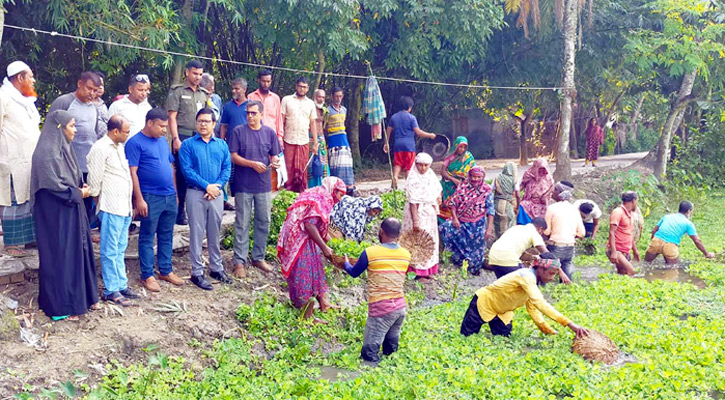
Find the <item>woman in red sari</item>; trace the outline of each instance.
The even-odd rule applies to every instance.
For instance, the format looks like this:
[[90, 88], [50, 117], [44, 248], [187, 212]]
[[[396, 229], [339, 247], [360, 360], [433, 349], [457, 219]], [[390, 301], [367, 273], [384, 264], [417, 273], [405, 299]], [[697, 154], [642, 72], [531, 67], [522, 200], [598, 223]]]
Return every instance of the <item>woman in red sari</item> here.
[[586, 132], [586, 148], [587, 152], [584, 166], [587, 166], [590, 161], [592, 162], [592, 166], [596, 168], [596, 162], [599, 155], [600, 147], [604, 142], [604, 132], [602, 128], [598, 126], [596, 118], [590, 118]]
[[[336, 177], [323, 178], [321, 185], [304, 191], [288, 209], [286, 219], [280, 231], [277, 247], [278, 257], [282, 267], [282, 272], [287, 281], [291, 303], [296, 307], [303, 310], [304, 318], [312, 317], [314, 310], [314, 300], [317, 299], [321, 311], [324, 312], [333, 306], [324, 298], [328, 288], [326, 280], [322, 255], [330, 259], [332, 251], [326, 244], [330, 214], [334, 204], [338, 202], [346, 192], [346, 186], [343, 181]], [[315, 319], [318, 324], [324, 321]]]

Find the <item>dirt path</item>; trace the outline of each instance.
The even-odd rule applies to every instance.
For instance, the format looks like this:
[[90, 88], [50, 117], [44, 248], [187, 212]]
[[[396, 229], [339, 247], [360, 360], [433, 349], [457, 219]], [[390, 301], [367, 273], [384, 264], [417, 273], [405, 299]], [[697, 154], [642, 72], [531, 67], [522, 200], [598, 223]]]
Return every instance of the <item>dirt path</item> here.
[[[583, 167], [584, 159], [576, 159], [572, 160], [572, 173], [574, 176], [579, 175], [588, 174], [594, 171], [602, 171], [626, 167], [643, 158], [648, 153], [644, 152], [601, 157], [597, 163], [597, 167]], [[502, 169], [506, 162], [511, 161], [517, 165], [517, 171], [520, 179], [531, 164], [525, 167], [518, 166], [518, 159], [497, 159], [493, 160], [488, 159], [484, 160], [476, 160], [477, 165], [483, 166], [486, 170], [486, 179], [493, 179], [500, 174]], [[356, 183], [358, 190], [367, 192], [378, 190], [383, 191], [389, 189], [391, 180], [387, 178], [385, 179], [363, 180]], [[440, 171], [442, 163], [438, 162], [433, 165], [434, 170], [440, 177]], [[388, 176], [384, 170], [377, 174], [368, 173], [367, 175], [374, 176]], [[550, 169], [553, 173], [556, 167], [556, 163], [550, 163]], [[400, 187], [404, 188], [404, 180], [401, 179]]]

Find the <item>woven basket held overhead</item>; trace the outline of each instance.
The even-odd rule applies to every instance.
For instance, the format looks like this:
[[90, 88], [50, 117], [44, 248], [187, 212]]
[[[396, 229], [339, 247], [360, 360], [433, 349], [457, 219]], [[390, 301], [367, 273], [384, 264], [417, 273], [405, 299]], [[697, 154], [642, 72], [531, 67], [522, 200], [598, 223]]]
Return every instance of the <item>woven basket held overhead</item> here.
[[404, 232], [399, 239], [400, 246], [408, 250], [411, 254], [411, 265], [420, 265], [429, 259], [434, 254], [436, 245], [433, 238], [425, 231], [418, 229], [415, 229]]
[[608, 337], [602, 333], [589, 329], [589, 336], [584, 336], [579, 338], [575, 337], [572, 344], [572, 351], [577, 354], [581, 355], [585, 359], [591, 361], [597, 361], [606, 364], [612, 364], [619, 358], [619, 351], [615, 343]]

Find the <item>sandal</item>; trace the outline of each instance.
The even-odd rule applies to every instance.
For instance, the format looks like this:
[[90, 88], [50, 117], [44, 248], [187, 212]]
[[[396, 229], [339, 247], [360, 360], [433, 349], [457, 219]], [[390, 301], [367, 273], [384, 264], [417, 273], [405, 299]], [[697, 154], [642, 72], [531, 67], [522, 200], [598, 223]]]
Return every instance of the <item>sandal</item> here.
[[108, 302], [111, 302], [117, 305], [119, 305], [123, 307], [128, 307], [132, 305], [132, 303], [129, 299], [125, 297], [119, 292], [114, 292], [107, 296], [104, 296], [104, 300]]
[[98, 310], [102, 307], [97, 303], [92, 304], [89, 308], [91, 309], [89, 310]]
[[27, 257], [29, 253], [26, 251], [16, 246], [9, 246], [4, 248], [4, 253], [12, 257], [18, 258]]

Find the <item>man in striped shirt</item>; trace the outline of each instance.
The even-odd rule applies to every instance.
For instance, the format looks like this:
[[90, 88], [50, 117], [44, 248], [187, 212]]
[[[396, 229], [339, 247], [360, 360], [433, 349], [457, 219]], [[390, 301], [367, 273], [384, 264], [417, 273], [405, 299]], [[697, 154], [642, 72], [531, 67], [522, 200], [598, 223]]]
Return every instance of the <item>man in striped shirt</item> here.
[[379, 233], [380, 245], [371, 246], [362, 253], [354, 266], [346, 259], [343, 270], [353, 277], [360, 276], [367, 268], [368, 272], [368, 295], [369, 311], [365, 329], [361, 356], [364, 361], [375, 362], [380, 362], [379, 352], [382, 344], [383, 355], [389, 355], [397, 350], [401, 330], [405, 317], [407, 308], [404, 293], [404, 286], [407, 272], [411, 257], [409, 251], [399, 246], [397, 242], [401, 229], [401, 222], [394, 218], [387, 218], [382, 222]]

